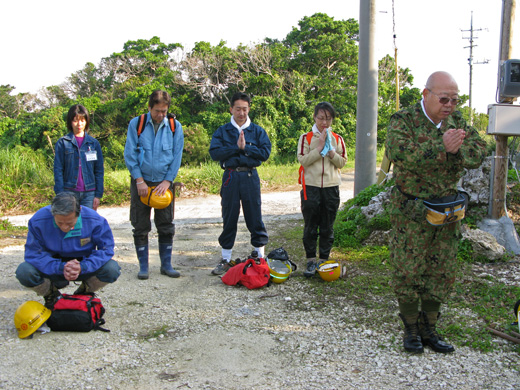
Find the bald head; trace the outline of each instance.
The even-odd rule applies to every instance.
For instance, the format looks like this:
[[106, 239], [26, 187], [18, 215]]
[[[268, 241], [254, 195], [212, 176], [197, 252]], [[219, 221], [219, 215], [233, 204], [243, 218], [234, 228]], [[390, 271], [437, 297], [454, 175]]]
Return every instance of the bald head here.
[[428, 79], [425, 86], [426, 89], [434, 90], [437, 89], [447, 88], [451, 90], [456, 89], [458, 93], [458, 87], [457, 83], [453, 77], [449, 73], [442, 71], [438, 71], [431, 74]]

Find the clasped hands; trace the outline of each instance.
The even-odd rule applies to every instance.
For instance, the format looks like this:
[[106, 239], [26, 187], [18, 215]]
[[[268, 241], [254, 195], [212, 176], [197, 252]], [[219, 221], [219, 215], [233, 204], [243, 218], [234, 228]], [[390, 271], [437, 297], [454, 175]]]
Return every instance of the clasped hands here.
[[65, 279], [69, 281], [73, 281], [77, 279], [79, 276], [81, 272], [81, 266], [80, 262], [76, 259], [74, 259], [67, 262], [66, 263], [64, 267], [63, 272]]
[[448, 129], [443, 135], [443, 141], [446, 152], [456, 154], [459, 150], [464, 140], [466, 133], [463, 129]]

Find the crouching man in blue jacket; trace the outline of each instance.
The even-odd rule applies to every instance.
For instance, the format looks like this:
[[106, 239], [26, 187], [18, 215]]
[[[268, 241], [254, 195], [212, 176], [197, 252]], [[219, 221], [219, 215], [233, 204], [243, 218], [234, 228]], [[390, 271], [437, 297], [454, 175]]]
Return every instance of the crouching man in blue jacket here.
[[52, 310], [56, 301], [61, 295], [59, 289], [68, 286], [70, 281], [82, 281], [75, 294], [97, 291], [109, 283], [115, 282], [120, 275], [121, 269], [117, 262], [112, 259], [114, 252], [114, 241], [112, 232], [107, 221], [94, 210], [80, 206], [78, 199], [70, 192], [62, 192], [53, 199], [52, 204], [37, 211], [29, 221], [27, 240], [25, 246], [24, 262], [19, 265], [16, 271], [16, 276], [22, 285], [32, 289], [39, 295], [44, 297], [46, 307]]

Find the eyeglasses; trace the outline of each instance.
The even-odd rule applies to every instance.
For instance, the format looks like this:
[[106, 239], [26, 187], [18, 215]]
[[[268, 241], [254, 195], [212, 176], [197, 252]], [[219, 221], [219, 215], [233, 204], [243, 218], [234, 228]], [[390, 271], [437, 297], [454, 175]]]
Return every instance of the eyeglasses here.
[[438, 97], [440, 103], [444, 105], [449, 103], [450, 101], [451, 103], [451, 104], [455, 106], [459, 104], [461, 101], [461, 99], [457, 98], [451, 98], [451, 99], [447, 97], [441, 97], [435, 93], [430, 89], [427, 90], [431, 92], [431, 93]]

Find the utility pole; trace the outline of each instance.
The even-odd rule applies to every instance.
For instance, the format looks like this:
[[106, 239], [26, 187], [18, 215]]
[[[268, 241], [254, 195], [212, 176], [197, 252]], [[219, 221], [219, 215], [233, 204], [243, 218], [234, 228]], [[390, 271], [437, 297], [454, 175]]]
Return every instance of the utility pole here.
[[360, 35], [358, 65], [357, 112], [356, 135], [355, 176], [354, 185], [354, 196], [369, 186], [376, 183], [377, 136], [378, 94], [378, 62], [375, 55], [375, 0], [360, 0]]
[[471, 32], [469, 37], [463, 37], [463, 39], [468, 39], [470, 44], [470, 45], [463, 48], [469, 48], [470, 52], [468, 60], [469, 66], [469, 99], [470, 119], [469, 121], [471, 126], [473, 123], [472, 97], [472, 72], [473, 64], [487, 64], [490, 60], [486, 59], [482, 62], [473, 62], [473, 48], [479, 45], [474, 44], [474, 40], [479, 37], [474, 36], [474, 32], [478, 31], [482, 31], [482, 29], [473, 29], [473, 10], [471, 13], [471, 19], [470, 30], [460, 30], [463, 32]]
[[[508, 153], [507, 136], [501, 135], [496, 135], [496, 149], [494, 173], [494, 178], [491, 217], [494, 219], [498, 219], [507, 214], [505, 208], [505, 193], [508, 159]], [[515, 14], [516, 0], [503, 0], [499, 60], [499, 67], [501, 62], [510, 58], [512, 47], [512, 31]], [[512, 103], [512, 99], [500, 95], [500, 103]]]

